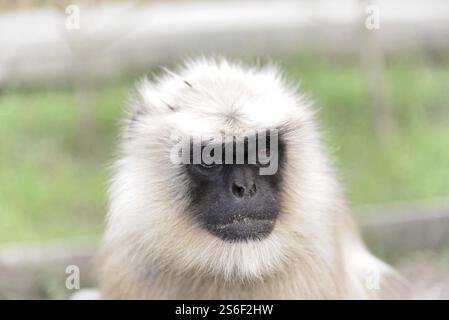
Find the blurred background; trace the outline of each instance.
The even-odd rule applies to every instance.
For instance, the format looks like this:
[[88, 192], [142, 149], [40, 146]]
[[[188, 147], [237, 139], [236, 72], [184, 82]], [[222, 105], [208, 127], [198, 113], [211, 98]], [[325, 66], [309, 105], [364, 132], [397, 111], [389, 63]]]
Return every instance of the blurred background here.
[[217, 54], [251, 63], [276, 62], [284, 69], [288, 77], [316, 102], [325, 139], [331, 151], [352, 207], [371, 249], [414, 280], [414, 289], [406, 295], [411, 298], [449, 298], [449, 112], [449, 2], [442, 0], [360, 0], [202, 1], [24, 0], [18, 1], [0, 0], [0, 298], [66, 298], [74, 292], [66, 287], [66, 266], [80, 266], [81, 287], [94, 285], [90, 260], [102, 231], [105, 217], [108, 168], [112, 161], [120, 120], [127, 97], [136, 80], [145, 75], [151, 77], [164, 66], [173, 67], [186, 57]]

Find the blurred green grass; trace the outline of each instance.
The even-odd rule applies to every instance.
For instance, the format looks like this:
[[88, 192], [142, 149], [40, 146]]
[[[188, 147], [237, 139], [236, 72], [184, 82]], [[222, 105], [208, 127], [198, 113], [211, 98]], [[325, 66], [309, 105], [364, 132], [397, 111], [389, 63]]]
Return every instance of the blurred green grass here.
[[[111, 162], [123, 104], [133, 83], [125, 80], [95, 89], [89, 128], [81, 128], [76, 109], [76, 97], [71, 89], [57, 89], [18, 91], [5, 91], [0, 96], [0, 243], [16, 241], [43, 241], [52, 239], [97, 237], [102, 230], [106, 206], [108, 166]], [[393, 108], [397, 130], [386, 142], [378, 138], [369, 106], [362, 68], [355, 62], [331, 63], [323, 59], [306, 56], [284, 65], [290, 79], [301, 82], [300, 87], [314, 99], [320, 108], [320, 117], [325, 136], [352, 205], [423, 199], [449, 195], [449, 63], [432, 64], [420, 59], [405, 59], [389, 61], [386, 67], [388, 99]]]

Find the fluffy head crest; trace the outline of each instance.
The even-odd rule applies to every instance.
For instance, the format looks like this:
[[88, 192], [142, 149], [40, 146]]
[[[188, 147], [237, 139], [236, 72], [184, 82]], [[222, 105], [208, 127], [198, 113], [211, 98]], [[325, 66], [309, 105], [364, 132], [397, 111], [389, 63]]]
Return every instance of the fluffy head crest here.
[[140, 82], [133, 100], [133, 121], [156, 119], [158, 122], [162, 116], [166, 123], [187, 135], [198, 136], [208, 136], [222, 132], [231, 132], [244, 135], [244, 131], [277, 128], [290, 125], [293, 119], [304, 121], [310, 119], [311, 115], [306, 98], [298, 95], [294, 87], [288, 84], [276, 67], [271, 65], [263, 68], [251, 67], [244, 67], [238, 64], [231, 63], [224, 59], [216, 60], [201, 59], [187, 62], [176, 73], [165, 69], [164, 75], [158, 76], [153, 83], [147, 79]]

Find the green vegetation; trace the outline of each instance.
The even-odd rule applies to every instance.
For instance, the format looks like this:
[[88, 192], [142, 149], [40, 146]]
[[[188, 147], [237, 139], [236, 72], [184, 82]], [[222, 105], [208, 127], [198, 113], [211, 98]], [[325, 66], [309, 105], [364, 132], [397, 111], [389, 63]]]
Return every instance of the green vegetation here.
[[381, 140], [375, 128], [372, 111], [370, 107], [365, 85], [363, 70], [357, 64], [346, 64], [338, 65], [312, 60], [304, 60], [291, 68], [291, 77], [300, 79], [304, 91], [309, 93], [321, 108], [320, 116], [325, 133], [326, 140], [332, 151], [349, 198], [354, 205], [414, 200], [449, 195], [449, 64], [433, 65], [420, 60], [393, 60], [388, 63], [385, 72], [388, 100], [393, 110], [396, 132], [386, 141]]
[[112, 157], [115, 138], [122, 104], [126, 96], [129, 84], [100, 89], [93, 102], [91, 128], [87, 133], [77, 127], [79, 119], [76, 113], [74, 94], [68, 90], [58, 90], [23, 92], [9, 92], [0, 96], [0, 242], [19, 240], [43, 240], [57, 238], [92, 236], [99, 233], [103, 226], [103, 219], [105, 211], [105, 193], [107, 189], [108, 166]]
[[[60, 238], [95, 237], [102, 230], [106, 204], [105, 193], [107, 188], [108, 166], [112, 158], [122, 106], [132, 85], [131, 80], [96, 89], [91, 101], [91, 114], [87, 127], [77, 114], [75, 94], [69, 89], [54, 89], [26, 91], [5, 91], [0, 96], [0, 242], [47, 240]], [[389, 102], [393, 108], [396, 131], [387, 141], [378, 138], [367, 96], [363, 73], [359, 65], [349, 62], [334, 64], [315, 58], [306, 57], [285, 65], [291, 80], [301, 80], [301, 88], [318, 103], [326, 139], [335, 159], [352, 204], [356, 205], [428, 198], [449, 195], [449, 64], [431, 64], [418, 60], [392, 61], [387, 64], [386, 75]]]

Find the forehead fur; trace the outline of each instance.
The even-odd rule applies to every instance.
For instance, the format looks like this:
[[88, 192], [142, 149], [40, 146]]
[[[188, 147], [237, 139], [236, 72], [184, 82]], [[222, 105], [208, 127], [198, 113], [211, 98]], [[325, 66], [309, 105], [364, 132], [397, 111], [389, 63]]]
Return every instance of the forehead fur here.
[[167, 70], [153, 81], [145, 80], [141, 82], [137, 89], [136, 101], [137, 113], [147, 115], [150, 119], [164, 117], [165, 123], [186, 135], [201, 136], [211, 136], [226, 132], [244, 136], [248, 131], [275, 128], [284, 126], [293, 118], [309, 118], [308, 108], [304, 98], [296, 93], [296, 89], [287, 84], [276, 67], [270, 66], [261, 68], [249, 67], [231, 63], [223, 59], [219, 60], [211, 60], [201, 59], [187, 62], [176, 73]]

